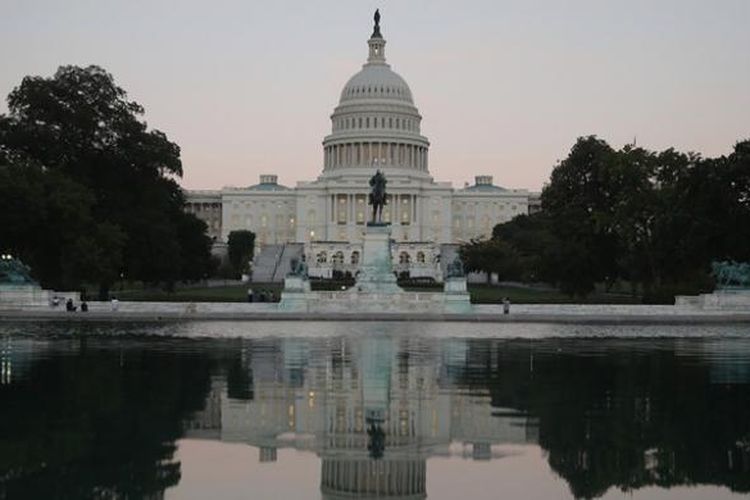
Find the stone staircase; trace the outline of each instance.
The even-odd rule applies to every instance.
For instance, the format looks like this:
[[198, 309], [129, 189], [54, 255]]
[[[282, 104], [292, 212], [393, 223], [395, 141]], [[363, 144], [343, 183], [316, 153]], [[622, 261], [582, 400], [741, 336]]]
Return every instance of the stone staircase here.
[[304, 251], [304, 244], [300, 243], [289, 243], [287, 244], [280, 244], [266, 245], [262, 247], [260, 252], [254, 260], [252, 282], [261, 283], [283, 282], [286, 275], [290, 272], [292, 259], [300, 259]]
[[300, 243], [288, 243], [283, 246], [284, 247], [278, 261], [271, 282], [283, 282], [285, 277], [291, 270], [291, 263], [292, 259], [301, 259], [304, 252], [304, 244]]
[[253, 264], [253, 270], [252, 281], [259, 283], [268, 283], [272, 282], [280, 259], [283, 253], [285, 244], [273, 244], [271, 245], [264, 245], [261, 249], [259, 253], [255, 258]]

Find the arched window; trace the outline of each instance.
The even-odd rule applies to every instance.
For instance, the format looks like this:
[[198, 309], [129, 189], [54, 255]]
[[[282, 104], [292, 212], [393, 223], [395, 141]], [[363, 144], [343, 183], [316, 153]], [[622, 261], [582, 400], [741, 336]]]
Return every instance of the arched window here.
[[326, 263], [327, 259], [327, 253], [324, 251], [322, 251], [317, 254], [317, 262], [321, 264], [322, 264]]
[[338, 251], [333, 255], [332, 259], [332, 263], [335, 264], [343, 264], [344, 260], [344, 256], [342, 251]]
[[425, 254], [421, 251], [420, 250], [417, 254], [416, 259], [417, 263], [425, 263]]
[[353, 251], [351, 255], [350, 260], [351, 264], [355, 265], [359, 263], [360, 258], [360, 254], [359, 251]]
[[410, 262], [410, 256], [406, 251], [402, 251], [399, 255], [399, 264], [409, 264]]

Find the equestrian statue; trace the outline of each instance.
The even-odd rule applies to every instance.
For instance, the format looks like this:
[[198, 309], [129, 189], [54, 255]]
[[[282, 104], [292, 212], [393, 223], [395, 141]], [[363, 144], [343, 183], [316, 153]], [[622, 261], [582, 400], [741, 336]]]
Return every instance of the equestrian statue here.
[[369, 198], [368, 204], [373, 206], [371, 224], [382, 224], [382, 212], [383, 208], [387, 203], [386, 187], [387, 181], [383, 173], [378, 169], [369, 182], [372, 189]]

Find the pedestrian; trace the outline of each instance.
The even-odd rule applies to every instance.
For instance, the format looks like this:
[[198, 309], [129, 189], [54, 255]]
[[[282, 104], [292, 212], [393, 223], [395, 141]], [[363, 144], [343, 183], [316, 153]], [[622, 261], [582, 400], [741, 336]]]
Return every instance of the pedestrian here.
[[66, 302], [66, 311], [70, 312], [74, 312], [76, 311], [76, 307], [74, 305], [72, 298], [68, 298]]
[[88, 306], [87, 302], [83, 301], [82, 301], [80, 305], [80, 308], [81, 312], [88, 312]]
[[510, 310], [510, 301], [508, 297], [505, 297], [503, 300], [503, 314], [509, 314]]
[[118, 299], [114, 296], [112, 296], [111, 301], [111, 310], [113, 311], [117, 311], [119, 307], [119, 303]]
[[253, 290], [250, 288], [248, 288], [247, 293], [247, 298], [248, 302], [252, 303], [254, 301]]

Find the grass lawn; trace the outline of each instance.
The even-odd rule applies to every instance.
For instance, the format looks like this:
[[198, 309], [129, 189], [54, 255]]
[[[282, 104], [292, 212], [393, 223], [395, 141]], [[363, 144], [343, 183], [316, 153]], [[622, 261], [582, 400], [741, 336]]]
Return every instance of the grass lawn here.
[[156, 289], [147, 289], [135, 290], [115, 291], [111, 292], [121, 300], [131, 301], [198, 302], [247, 302], [247, 288], [252, 288], [256, 293], [262, 290], [272, 291], [277, 298], [282, 288], [280, 284], [256, 286], [246, 284], [240, 285], [215, 287], [179, 289], [172, 293]]
[[478, 285], [469, 285], [472, 303], [486, 304], [501, 303], [504, 297], [508, 297], [512, 303], [543, 303], [554, 304], [577, 303], [610, 304], [641, 304], [640, 298], [622, 294], [611, 294], [596, 292], [583, 299], [566, 295], [556, 290], [542, 290], [517, 287]]
[[[617, 294], [593, 293], [584, 300], [573, 298], [554, 290], [541, 290], [516, 287], [477, 285], [469, 285], [472, 303], [484, 304], [501, 303], [504, 297], [508, 297], [512, 303], [583, 303], [618, 304], [635, 304], [640, 303], [640, 299], [629, 295]], [[195, 302], [247, 302], [247, 289], [252, 288], [256, 293], [262, 290], [272, 291], [278, 300], [282, 288], [281, 284], [246, 284], [220, 287], [179, 289], [172, 293], [161, 290], [149, 289], [117, 291], [112, 291], [120, 300], [137, 301]], [[424, 287], [406, 288], [412, 291], [442, 291], [441, 285], [433, 287]], [[331, 288], [318, 284], [313, 284], [313, 289]]]

